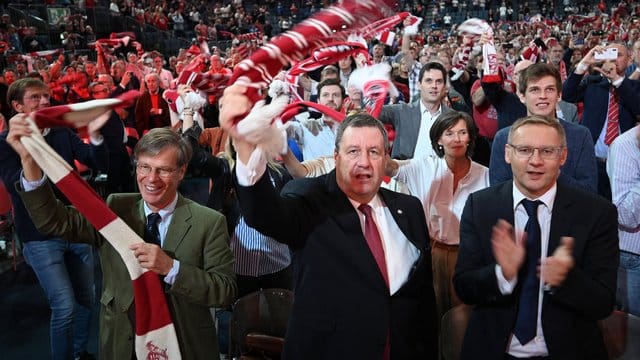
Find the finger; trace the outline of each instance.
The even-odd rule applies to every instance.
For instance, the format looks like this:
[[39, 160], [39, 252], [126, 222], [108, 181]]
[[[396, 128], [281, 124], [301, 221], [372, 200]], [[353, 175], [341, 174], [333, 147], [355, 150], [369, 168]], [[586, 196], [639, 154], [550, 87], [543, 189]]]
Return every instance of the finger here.
[[570, 253], [572, 253], [574, 248], [575, 240], [573, 237], [569, 237], [565, 236], [561, 238], [561, 246], [565, 247], [566, 250]]

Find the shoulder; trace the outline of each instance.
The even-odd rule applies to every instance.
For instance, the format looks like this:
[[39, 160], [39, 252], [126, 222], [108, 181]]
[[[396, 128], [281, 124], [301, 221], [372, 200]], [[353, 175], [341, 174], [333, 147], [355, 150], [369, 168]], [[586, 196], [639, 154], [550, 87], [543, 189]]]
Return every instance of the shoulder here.
[[591, 136], [589, 131], [585, 126], [578, 124], [573, 123], [563, 120], [559, 120], [565, 130], [566, 136], [568, 137], [587, 136]]
[[287, 183], [282, 190], [281, 194], [287, 196], [304, 197], [315, 196], [318, 194], [323, 193], [327, 191], [326, 181], [328, 181], [327, 175], [317, 177], [313, 178], [301, 178], [292, 180]]
[[568, 186], [558, 182], [558, 188], [556, 198], [563, 198], [570, 199], [575, 204], [577, 204], [577, 208], [583, 209], [583, 212], [591, 214], [608, 212], [616, 209], [615, 205], [598, 194], [573, 186]]
[[127, 204], [134, 203], [140, 200], [142, 196], [138, 193], [113, 193], [108, 196], [106, 201], [108, 205], [115, 204]]
[[498, 131], [494, 137], [494, 145], [496, 142], [505, 143], [506, 143], [510, 129], [512, 127], [508, 126], [510, 127], [506, 127], [499, 130]]

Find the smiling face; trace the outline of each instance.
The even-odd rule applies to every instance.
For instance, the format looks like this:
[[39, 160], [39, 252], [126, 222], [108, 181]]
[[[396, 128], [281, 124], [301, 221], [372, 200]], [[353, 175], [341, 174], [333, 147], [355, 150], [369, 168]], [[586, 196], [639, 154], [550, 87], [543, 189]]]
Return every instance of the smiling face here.
[[444, 131], [437, 143], [443, 147], [445, 158], [462, 158], [466, 157], [467, 147], [470, 141], [470, 135], [466, 124], [464, 120], [460, 119], [454, 126]]
[[557, 84], [556, 79], [552, 76], [545, 76], [537, 80], [529, 81], [524, 94], [518, 92], [518, 95], [527, 108], [528, 115], [538, 115], [546, 117], [556, 117], [556, 106], [561, 98], [561, 90], [557, 88]]
[[557, 148], [564, 145], [562, 139], [557, 130], [549, 126], [540, 124], [526, 124], [516, 129], [510, 138], [510, 144], [505, 145], [505, 161], [511, 165], [514, 183], [519, 190], [528, 198], [535, 199], [547, 192], [555, 184], [560, 173], [560, 167], [565, 163], [567, 155], [566, 147], [563, 147], [561, 152], [556, 157], [549, 159], [543, 159], [540, 155], [540, 150], [535, 150], [533, 154], [529, 157], [522, 157], [517, 154], [515, 147], [526, 146], [536, 148]]
[[[148, 154], [140, 154], [137, 159], [136, 172], [136, 179], [141, 196], [148, 205], [152, 211], [156, 212], [171, 203], [177, 194], [177, 188], [184, 176], [186, 169], [186, 165], [178, 166], [178, 160], [177, 151], [173, 146], [168, 146], [163, 149], [155, 156]], [[151, 168], [148, 174], [142, 174], [140, 170], [149, 167]]]
[[385, 155], [384, 138], [380, 130], [375, 127], [368, 126], [366, 127], [349, 127], [345, 129], [339, 144], [339, 148], [334, 154], [336, 166], [336, 180], [340, 188], [350, 199], [363, 203], [368, 203], [376, 194], [383, 178], [386, 160]]

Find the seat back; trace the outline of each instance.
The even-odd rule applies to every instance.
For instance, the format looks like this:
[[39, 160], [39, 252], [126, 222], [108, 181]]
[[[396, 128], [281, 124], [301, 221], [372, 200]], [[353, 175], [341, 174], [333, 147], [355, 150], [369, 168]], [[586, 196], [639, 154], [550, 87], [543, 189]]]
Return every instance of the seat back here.
[[601, 320], [599, 324], [602, 330], [604, 340], [608, 353], [610, 359], [623, 360], [640, 359], [640, 324], [640, 317], [620, 311], [615, 310], [610, 316], [603, 320]]
[[460, 304], [451, 309], [444, 314], [441, 320], [440, 345], [443, 360], [459, 360], [463, 341], [467, 326], [471, 313], [472, 307], [465, 304]]
[[234, 356], [253, 354], [262, 354], [268, 357], [279, 357], [283, 344], [289, 316], [293, 302], [293, 292], [285, 289], [264, 289], [245, 296], [237, 300], [233, 307], [229, 328], [230, 334], [229, 355]]

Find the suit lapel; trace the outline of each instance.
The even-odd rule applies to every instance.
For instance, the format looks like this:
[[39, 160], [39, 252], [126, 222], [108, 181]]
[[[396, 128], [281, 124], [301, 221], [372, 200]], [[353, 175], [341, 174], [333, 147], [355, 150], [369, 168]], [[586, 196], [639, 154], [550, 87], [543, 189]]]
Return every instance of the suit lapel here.
[[386, 285], [384, 279], [373, 256], [364, 236], [358, 212], [357, 211], [347, 197], [338, 186], [337, 184], [334, 170], [326, 176], [326, 184], [333, 213], [332, 217], [343, 233], [348, 242], [345, 244], [355, 256], [351, 257], [358, 268], [363, 269], [363, 276], [372, 278], [375, 282], [386, 289]]
[[547, 256], [551, 256], [560, 243], [560, 238], [570, 233], [570, 224], [575, 223], [566, 217], [573, 213], [567, 209], [571, 207], [571, 201], [570, 197], [565, 195], [564, 187], [560, 184], [558, 184], [557, 191], [553, 206], [547, 251]]
[[144, 211], [144, 202], [141, 197], [137, 202], [135, 207], [132, 208], [130, 218], [131, 221], [126, 221], [128, 225], [132, 228], [133, 231], [137, 234], [144, 240], [144, 231], [146, 223], [146, 217]]
[[414, 246], [422, 252], [426, 243], [420, 243], [416, 235], [412, 233], [407, 214], [407, 210], [398, 204], [397, 197], [391, 191], [387, 191], [384, 189], [380, 189], [379, 193], [390, 212], [394, 220], [400, 229]]
[[187, 202], [181, 195], [178, 195], [178, 201], [164, 241], [163, 249], [170, 253], [174, 254], [179, 245], [181, 244], [192, 225], [191, 222], [192, 215]]

